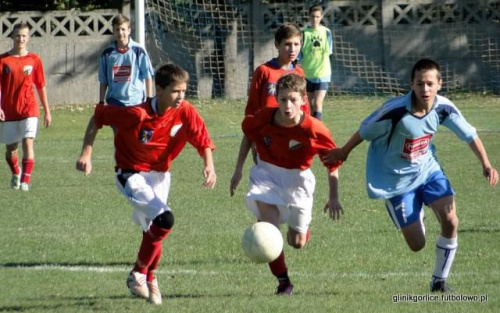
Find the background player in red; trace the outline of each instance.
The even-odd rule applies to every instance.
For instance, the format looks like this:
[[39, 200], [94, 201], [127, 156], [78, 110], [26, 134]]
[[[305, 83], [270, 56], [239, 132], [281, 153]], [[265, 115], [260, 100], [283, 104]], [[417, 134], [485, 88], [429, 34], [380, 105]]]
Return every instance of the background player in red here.
[[[36, 88], [44, 110], [44, 126], [49, 127], [51, 123], [51, 117], [42, 62], [39, 56], [27, 50], [27, 45], [30, 38], [28, 24], [21, 23], [14, 26], [12, 34], [13, 48], [0, 56], [0, 95], [1, 99], [0, 112], [0, 142], [6, 144], [6, 151], [5, 158], [12, 172], [11, 185], [12, 189], [20, 189], [24, 191], [28, 191], [35, 160], [33, 143], [37, 133], [39, 112], [38, 101], [34, 92], [34, 86]], [[22, 142], [23, 157], [22, 162], [22, 175], [18, 160], [18, 142]]]
[[215, 147], [202, 118], [193, 106], [184, 99], [189, 75], [184, 69], [172, 64], [167, 64], [160, 67], [155, 74], [156, 97], [137, 106], [126, 107], [98, 104], [95, 110], [94, 119], [97, 128], [107, 125], [113, 125], [115, 132], [116, 185], [119, 191], [127, 198], [134, 208], [133, 217], [135, 222], [143, 228], [143, 238], [135, 265], [126, 280], [131, 294], [149, 299], [154, 305], [163, 303], [154, 272], [159, 264], [162, 251], [162, 241], [166, 239], [172, 229], [174, 222], [173, 214], [167, 203], [170, 185], [170, 170], [172, 161], [176, 158], [188, 142], [197, 150], [204, 163], [203, 170], [204, 186], [214, 188], [216, 181], [216, 177], [212, 155], [212, 151]]
[[[306, 102], [306, 80], [295, 72], [281, 77], [277, 84], [276, 97], [280, 108], [265, 108], [252, 115], [247, 115], [242, 123], [243, 132], [250, 142], [255, 143], [259, 161], [250, 170], [250, 189], [246, 197], [247, 207], [259, 221], [266, 221], [278, 227], [282, 224], [288, 224], [287, 242], [293, 247], [299, 249], [305, 245], [308, 240], [308, 229], [312, 218], [313, 194], [315, 187], [315, 178], [310, 168], [314, 155], [326, 153], [335, 145], [330, 132], [323, 123], [304, 112], [301, 108]], [[328, 168], [329, 198], [323, 209], [333, 219], [338, 219], [343, 211], [338, 198], [338, 169], [340, 162], [332, 165], [324, 165]], [[288, 275], [283, 251], [278, 258], [269, 264], [272, 274], [277, 277], [279, 284], [276, 290], [277, 295], [292, 295], [293, 287]], [[231, 180], [230, 193], [232, 197], [240, 179]]]
[[[279, 78], [283, 75], [289, 73], [296, 73], [304, 77], [303, 69], [296, 63], [302, 45], [301, 38], [301, 30], [296, 25], [290, 24], [284, 24], [277, 29], [275, 33], [275, 46], [278, 51], [278, 56], [259, 66], [254, 71], [251, 84], [249, 91], [249, 95], [245, 111], [245, 115], [254, 114], [259, 110], [266, 107], [278, 108], [278, 103], [276, 100], [276, 85]], [[241, 180], [243, 167], [249, 152], [252, 146], [249, 140], [244, 135], [240, 145], [240, 153], [237, 160], [235, 170], [232, 178], [232, 182]], [[306, 100], [302, 107], [305, 112], [309, 112], [309, 106]]]

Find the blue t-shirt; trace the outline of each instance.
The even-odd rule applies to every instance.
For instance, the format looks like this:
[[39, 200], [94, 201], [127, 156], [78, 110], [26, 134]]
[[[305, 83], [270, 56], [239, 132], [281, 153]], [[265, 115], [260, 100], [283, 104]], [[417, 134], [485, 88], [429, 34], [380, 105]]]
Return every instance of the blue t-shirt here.
[[119, 52], [116, 46], [116, 42], [104, 50], [101, 56], [100, 60], [98, 77], [100, 82], [108, 85], [106, 97], [107, 101], [113, 104], [120, 104], [126, 106], [134, 105], [142, 103], [145, 99], [145, 80], [154, 76], [154, 71], [149, 57], [145, 49], [130, 38], [127, 52]]
[[411, 112], [411, 92], [406, 95], [390, 99], [363, 121], [360, 127], [360, 137], [371, 142], [368, 149], [366, 169], [367, 191], [370, 198], [375, 199], [388, 199], [412, 190], [422, 184], [430, 174], [441, 168], [436, 158], [433, 138], [440, 124], [448, 128], [460, 139], [468, 143], [472, 142], [477, 136], [476, 130], [464, 118], [456, 106], [448, 99], [438, 95], [430, 112], [424, 116], [420, 117], [414, 116]]

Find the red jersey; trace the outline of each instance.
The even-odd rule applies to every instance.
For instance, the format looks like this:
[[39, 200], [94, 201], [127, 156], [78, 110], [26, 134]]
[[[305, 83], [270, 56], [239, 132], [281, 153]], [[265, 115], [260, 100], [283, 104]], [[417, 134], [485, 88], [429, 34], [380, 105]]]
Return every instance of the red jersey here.
[[[292, 63], [291, 67], [288, 69], [282, 69], [275, 58], [261, 65], [255, 69], [252, 79], [245, 111], [245, 115], [252, 115], [260, 109], [266, 107], [279, 107], [275, 97], [276, 91], [276, 85], [278, 80], [282, 75], [290, 73], [295, 73], [303, 77], [304, 77], [303, 69], [298, 65]], [[307, 103], [301, 108], [304, 112], [309, 113], [309, 104]]]
[[[292, 127], [283, 127], [274, 124], [273, 119], [278, 110], [275, 108], [265, 108], [253, 115], [247, 115], [242, 123], [242, 128], [244, 133], [250, 141], [254, 142], [260, 159], [267, 162], [283, 168], [304, 170], [310, 168], [312, 164], [314, 156], [322, 154], [328, 150], [336, 147], [330, 132], [323, 123], [307, 114], [304, 114], [304, 119], [299, 125]], [[340, 162], [330, 166], [323, 162], [323, 164], [332, 172], [340, 166]]]
[[157, 171], [164, 172], [169, 170], [172, 162], [179, 154], [188, 141], [202, 156], [206, 147], [215, 150], [215, 146], [211, 140], [205, 124], [202, 118], [196, 110], [188, 101], [184, 100], [178, 108], [169, 108], [160, 115], [156, 113], [156, 97], [152, 100], [133, 107], [123, 107], [111, 105], [97, 105], [94, 115], [94, 122], [99, 129], [104, 125], [111, 125], [116, 129], [114, 138], [116, 167], [125, 170], [146, 171]]
[[33, 86], [39, 89], [45, 87], [45, 82], [43, 66], [40, 57], [30, 51], [27, 55], [18, 57], [5, 53], [0, 56], [0, 77], [1, 107], [5, 114], [5, 121], [15, 121], [24, 119], [30, 117], [39, 117], [39, 111], [38, 103]]

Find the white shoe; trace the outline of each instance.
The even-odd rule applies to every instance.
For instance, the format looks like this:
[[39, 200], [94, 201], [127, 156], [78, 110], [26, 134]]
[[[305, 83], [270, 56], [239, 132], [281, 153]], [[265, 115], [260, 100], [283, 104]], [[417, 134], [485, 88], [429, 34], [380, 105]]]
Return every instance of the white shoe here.
[[161, 305], [162, 303], [162, 296], [158, 286], [158, 283], [156, 278], [154, 278], [154, 280], [150, 282], [147, 282], [148, 287], [149, 291], [149, 300], [152, 304], [157, 305]]
[[135, 271], [132, 271], [127, 278], [126, 284], [129, 289], [131, 294], [142, 298], [148, 299], [149, 297], [149, 292], [148, 287], [146, 281], [146, 275]]
[[24, 182], [20, 184], [20, 189], [23, 191], [29, 191], [29, 184]]
[[19, 173], [18, 175], [13, 174], [11, 180], [11, 188], [15, 190], [19, 190], [20, 188], [20, 177]]

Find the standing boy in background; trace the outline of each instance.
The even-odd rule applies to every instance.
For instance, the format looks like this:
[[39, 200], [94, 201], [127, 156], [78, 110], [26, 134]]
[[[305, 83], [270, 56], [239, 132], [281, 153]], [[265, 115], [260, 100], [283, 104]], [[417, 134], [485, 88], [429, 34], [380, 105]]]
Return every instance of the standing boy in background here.
[[[43, 65], [39, 56], [27, 50], [27, 45], [30, 39], [29, 26], [23, 22], [14, 26], [12, 37], [14, 45], [10, 51], [0, 55], [0, 95], [1, 99], [0, 112], [0, 142], [6, 144], [5, 158], [12, 172], [11, 188], [28, 192], [35, 163], [34, 146], [34, 139], [37, 134], [39, 111], [39, 105], [33, 87], [37, 90], [44, 112], [44, 126], [48, 128], [51, 124], [51, 116], [46, 88]], [[18, 142], [22, 142], [23, 157], [22, 162], [22, 174], [18, 161]]]
[[[271, 107], [275, 108], [279, 106], [276, 98], [276, 85], [279, 78], [283, 75], [289, 73], [296, 73], [303, 77], [304, 75], [302, 68], [295, 63], [300, 52], [301, 42], [301, 31], [296, 25], [290, 24], [286, 24], [279, 27], [275, 33], [275, 46], [278, 51], [278, 56], [259, 66], [254, 71], [249, 91], [249, 95], [245, 111], [245, 115], [252, 115], [262, 108]], [[241, 180], [243, 167], [249, 152], [252, 147], [252, 143], [243, 135], [235, 168], [231, 183]], [[306, 100], [302, 107], [305, 112], [309, 113], [309, 106]]]
[[414, 66], [411, 73], [411, 90], [407, 95], [391, 99], [386, 102], [363, 121], [360, 127], [343, 147], [331, 151], [324, 159], [327, 162], [345, 161], [352, 150], [364, 140], [370, 141], [367, 157], [366, 172], [367, 189], [369, 197], [373, 199], [384, 199], [387, 210], [395, 226], [400, 229], [411, 251], [421, 251], [426, 244], [423, 205], [429, 206], [435, 214], [440, 224], [441, 232], [437, 240], [435, 251], [436, 255], [435, 265], [430, 284], [430, 292], [446, 292], [450, 290], [446, 282], [458, 247], [458, 220], [453, 190], [448, 179], [437, 160], [433, 143], [433, 138], [440, 125], [447, 127], [460, 139], [467, 143], [481, 163], [483, 175], [487, 178], [491, 187], [498, 183], [498, 172], [491, 165], [484, 147], [474, 128], [467, 122], [458, 109], [449, 99], [437, 94], [443, 84], [439, 66], [435, 61], [428, 59], [421, 59]]
[[[102, 52], [99, 65], [99, 71], [98, 75], [100, 84], [99, 93], [99, 103], [106, 103], [119, 106], [130, 106], [142, 103], [147, 98], [153, 97], [153, 79], [154, 71], [149, 57], [145, 49], [130, 38], [131, 29], [129, 19], [121, 13], [113, 18], [112, 23], [115, 40], [111, 45]], [[76, 165], [78, 169], [83, 169], [86, 174], [90, 173], [91, 169], [91, 160], [92, 148], [97, 132], [94, 124], [91, 119], [88, 124], [82, 151]]]
[[303, 28], [303, 43], [299, 59], [304, 70], [307, 83], [307, 88], [308, 96], [311, 107], [312, 116], [320, 120], [322, 119], [322, 112], [323, 102], [331, 81], [331, 67], [330, 56], [333, 52], [333, 42], [331, 30], [321, 24], [323, 16], [323, 9], [321, 5], [314, 5], [309, 9], [310, 26]]
[[184, 99], [189, 75], [184, 69], [172, 64], [167, 64], [160, 67], [155, 75], [156, 97], [136, 106], [126, 107], [98, 104], [92, 121], [98, 129], [105, 125], [113, 126], [115, 130], [114, 144], [115, 148], [116, 171], [115, 182], [120, 193], [127, 198], [133, 207], [133, 219], [143, 229], [143, 237], [136, 262], [126, 281], [127, 286], [132, 294], [147, 299], [154, 304], [162, 304], [162, 299], [157, 280], [154, 273], [159, 264], [162, 253], [162, 243], [168, 236], [174, 224], [174, 216], [167, 202], [171, 183], [170, 170], [172, 162], [180, 153], [188, 142], [195, 148], [203, 160], [204, 164], [202, 172], [205, 187], [213, 188], [216, 182], [216, 177], [212, 155], [212, 151], [215, 147], [202, 118], [193, 106]]
[[[316, 180], [310, 168], [315, 155], [322, 154], [335, 147], [331, 134], [324, 124], [303, 111], [302, 106], [307, 102], [305, 79], [294, 72], [283, 76], [277, 81], [276, 98], [279, 104], [279, 108], [263, 108], [254, 114], [246, 116], [242, 123], [242, 128], [248, 140], [256, 145], [258, 161], [250, 172], [250, 189], [246, 197], [247, 207], [259, 221], [269, 222], [279, 228], [281, 224], [288, 224], [287, 240], [290, 246], [300, 250], [307, 242], [309, 235], [308, 229], [312, 219], [313, 197]], [[324, 207], [324, 211], [333, 219], [338, 219], [343, 211], [338, 199], [338, 169], [340, 162], [332, 165], [326, 165], [329, 184], [329, 198]], [[269, 263], [270, 271], [278, 279], [277, 295], [292, 295], [293, 288], [285, 261], [284, 250], [277, 259]], [[232, 179], [229, 194], [233, 196], [240, 179]]]

